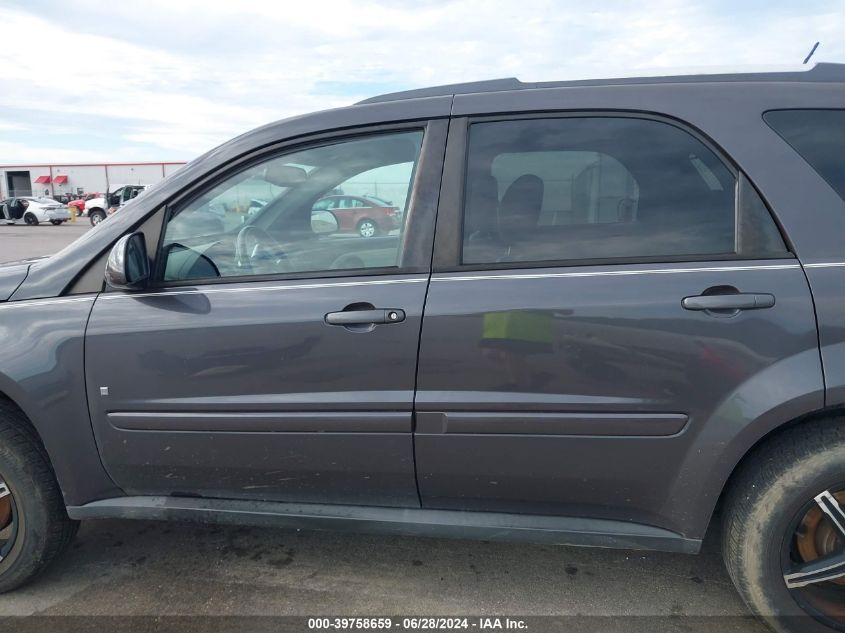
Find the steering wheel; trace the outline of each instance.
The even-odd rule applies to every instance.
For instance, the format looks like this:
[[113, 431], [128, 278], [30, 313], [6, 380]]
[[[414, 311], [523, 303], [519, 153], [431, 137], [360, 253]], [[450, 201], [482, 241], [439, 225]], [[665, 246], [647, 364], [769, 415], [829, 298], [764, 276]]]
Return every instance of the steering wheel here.
[[239, 231], [235, 241], [235, 254], [237, 266], [241, 268], [246, 268], [255, 273], [269, 273], [288, 272], [287, 258], [278, 242], [266, 231], [254, 225], [248, 224]]

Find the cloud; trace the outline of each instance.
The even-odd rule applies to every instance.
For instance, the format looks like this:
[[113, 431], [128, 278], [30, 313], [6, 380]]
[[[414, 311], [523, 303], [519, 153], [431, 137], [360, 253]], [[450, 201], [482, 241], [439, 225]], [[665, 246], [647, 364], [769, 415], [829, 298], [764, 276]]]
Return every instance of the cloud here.
[[21, 123], [14, 122], [10, 121], [4, 121], [0, 120], [0, 133], [8, 131], [25, 131], [30, 129], [29, 127]]
[[[412, 1], [332, 0], [298, 3], [256, 1], [236, 3], [219, 0], [151, 0], [104, 4], [92, 0], [29, 0], [0, 9], [4, 35], [0, 55], [4, 76], [0, 106], [84, 122], [75, 132], [91, 132], [90, 146], [79, 147], [80, 156], [93, 151], [117, 161], [132, 156], [153, 160], [192, 157], [245, 130], [290, 115], [344, 105], [382, 91], [513, 75], [527, 81], [624, 75], [668, 67], [799, 63], [815, 40], [822, 40], [819, 56], [830, 61], [845, 60], [845, 46], [838, 34], [845, 32], [845, 11], [831, 9], [829, 3], [697, 2], [690, 0], [659, 0], [645, 4], [610, 0], [591, 6], [547, 0], [488, 0]], [[31, 127], [24, 153], [48, 162], [69, 149], [53, 142], [55, 135], [21, 120], [0, 121], [0, 137], [16, 130], [15, 144], [0, 144], [0, 161], [16, 161], [22, 125]], [[105, 125], [113, 137], [99, 133]]]
[[[26, 165], [46, 163], [107, 162], [112, 159], [108, 151], [80, 149], [58, 148], [51, 145], [45, 145], [7, 141], [0, 139], [0, 164], [11, 164]], [[44, 159], [49, 156], [49, 160]]]

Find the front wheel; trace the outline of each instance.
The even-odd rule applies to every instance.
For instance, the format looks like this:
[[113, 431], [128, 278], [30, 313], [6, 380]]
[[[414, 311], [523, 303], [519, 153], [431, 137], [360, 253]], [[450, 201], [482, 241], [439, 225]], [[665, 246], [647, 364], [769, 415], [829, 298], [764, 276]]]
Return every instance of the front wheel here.
[[32, 212], [27, 212], [24, 216], [24, 220], [26, 224], [34, 226], [40, 224], [37, 218]]
[[0, 593], [11, 591], [28, 582], [47, 567], [68, 544], [74, 535], [77, 524], [68, 518], [59, 488], [45, 452], [20, 411], [5, 403], [0, 403]]
[[98, 209], [94, 209], [89, 212], [90, 223], [95, 226], [101, 222], [106, 219], [106, 213], [102, 210]]
[[798, 425], [763, 446], [742, 467], [726, 500], [723, 536], [723, 553], [729, 573], [749, 607], [764, 618], [772, 629], [786, 633], [845, 631], [845, 477], [845, 419], [838, 418]]

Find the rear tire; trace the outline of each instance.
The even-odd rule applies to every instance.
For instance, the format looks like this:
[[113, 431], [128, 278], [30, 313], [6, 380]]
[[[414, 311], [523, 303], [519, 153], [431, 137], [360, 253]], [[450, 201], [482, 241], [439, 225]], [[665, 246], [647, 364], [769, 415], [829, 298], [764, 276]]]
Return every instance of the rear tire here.
[[4, 555], [0, 563], [0, 593], [11, 591], [30, 581], [47, 567], [70, 543], [78, 527], [67, 515], [61, 493], [45, 451], [29, 427], [26, 419], [21, 412], [11, 405], [0, 403], [0, 479], [11, 493], [4, 498], [11, 501], [13, 522], [0, 533], [5, 535], [0, 547]]
[[61, 220], [53, 220], [49, 221], [54, 225], [57, 226], [61, 225], [63, 221]]
[[378, 228], [376, 224], [372, 219], [364, 218], [357, 223], [357, 229], [359, 236], [366, 238], [373, 237], [378, 234]]
[[[835, 524], [821, 509], [822, 505], [816, 498], [828, 493], [845, 500], [845, 421], [839, 417], [800, 424], [768, 442], [747, 459], [736, 476], [725, 502], [722, 550], [727, 569], [736, 587], [751, 610], [762, 617], [773, 630], [785, 633], [818, 633], [845, 629], [845, 619], [836, 621], [823, 605], [845, 602], [845, 585], [841, 580], [816, 581], [803, 587], [795, 586], [796, 573], [810, 561], [845, 555], [845, 531], [837, 529]], [[828, 551], [803, 559], [798, 542], [807, 537], [806, 517], [815, 512], [817, 525], [826, 530]]]

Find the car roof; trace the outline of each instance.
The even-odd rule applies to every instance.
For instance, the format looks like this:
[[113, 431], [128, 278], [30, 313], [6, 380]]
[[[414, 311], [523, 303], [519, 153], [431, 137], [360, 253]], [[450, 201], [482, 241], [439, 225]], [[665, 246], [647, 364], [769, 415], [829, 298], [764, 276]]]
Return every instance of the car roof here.
[[523, 82], [515, 77], [444, 85], [383, 94], [360, 101], [356, 105], [371, 104], [429, 97], [549, 88], [687, 83], [748, 82], [845, 82], [845, 64], [831, 63], [818, 63], [806, 70], [673, 75], [542, 82]]

